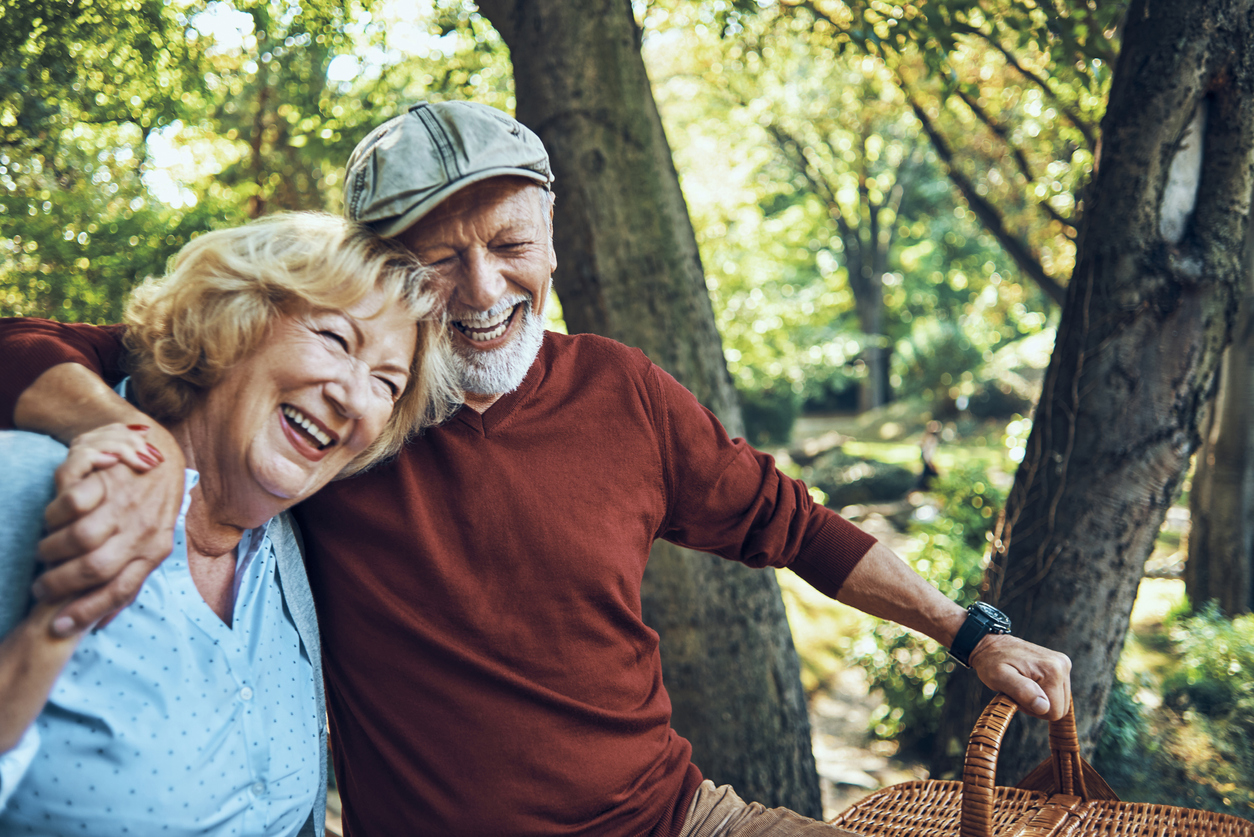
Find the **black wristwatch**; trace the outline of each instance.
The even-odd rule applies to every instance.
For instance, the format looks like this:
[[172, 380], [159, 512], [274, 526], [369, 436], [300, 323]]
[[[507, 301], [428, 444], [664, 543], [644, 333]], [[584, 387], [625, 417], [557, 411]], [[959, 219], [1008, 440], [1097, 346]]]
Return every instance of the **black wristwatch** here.
[[967, 609], [967, 617], [957, 633], [949, 649], [949, 654], [965, 667], [970, 667], [969, 658], [971, 653], [986, 634], [1008, 634], [1011, 630], [1011, 623], [1008, 617], [998, 609], [984, 602], [976, 602]]

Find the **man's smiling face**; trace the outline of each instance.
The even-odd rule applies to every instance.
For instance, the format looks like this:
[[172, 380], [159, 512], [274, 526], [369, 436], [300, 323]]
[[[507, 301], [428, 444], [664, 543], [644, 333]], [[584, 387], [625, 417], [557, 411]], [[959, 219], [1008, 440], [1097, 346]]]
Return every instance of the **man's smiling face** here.
[[450, 287], [448, 310], [454, 350], [468, 403], [496, 397], [517, 388], [534, 360], [543, 338], [543, 312], [556, 262], [551, 233], [551, 203], [545, 189], [522, 178], [500, 177], [474, 183], [454, 194], [396, 238], [408, 247]]

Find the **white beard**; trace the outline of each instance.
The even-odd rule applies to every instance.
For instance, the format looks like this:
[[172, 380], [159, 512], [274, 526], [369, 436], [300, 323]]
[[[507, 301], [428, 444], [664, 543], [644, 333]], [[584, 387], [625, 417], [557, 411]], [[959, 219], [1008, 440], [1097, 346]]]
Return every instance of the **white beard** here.
[[538, 355], [544, 336], [544, 319], [533, 312], [531, 299], [526, 299], [516, 316], [521, 317], [521, 328], [514, 339], [502, 347], [490, 351], [476, 350], [458, 339], [453, 343], [452, 364], [461, 388], [468, 393], [485, 396], [504, 395], [518, 388]]

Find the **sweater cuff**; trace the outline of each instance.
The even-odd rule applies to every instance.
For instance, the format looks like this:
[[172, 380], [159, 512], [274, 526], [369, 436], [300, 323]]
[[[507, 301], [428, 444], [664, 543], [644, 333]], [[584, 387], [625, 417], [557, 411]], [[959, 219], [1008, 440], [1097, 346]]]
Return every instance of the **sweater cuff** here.
[[14, 411], [20, 395], [28, 388], [46, 371], [57, 365], [68, 362], [78, 363], [93, 369], [99, 363], [84, 353], [60, 342], [43, 339], [26, 339], [16, 338], [5, 353], [20, 358], [20, 362], [8, 365], [0, 379], [0, 429], [14, 429]]
[[827, 596], [834, 599], [845, 581], [854, 568], [878, 540], [838, 515], [833, 513], [825, 524], [810, 540], [790, 565], [790, 569], [813, 587]]

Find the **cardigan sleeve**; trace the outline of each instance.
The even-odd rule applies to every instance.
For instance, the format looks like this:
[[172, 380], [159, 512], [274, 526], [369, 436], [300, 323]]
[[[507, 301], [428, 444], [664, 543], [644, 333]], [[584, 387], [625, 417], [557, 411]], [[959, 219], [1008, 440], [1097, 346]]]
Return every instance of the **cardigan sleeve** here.
[[[0, 469], [6, 476], [0, 483], [0, 576], [0, 636], [7, 634], [27, 615], [31, 601], [29, 591], [37, 560], [36, 546], [42, 533], [44, 508], [54, 495], [53, 472], [65, 457], [67, 448], [49, 437], [23, 432], [0, 432]], [[4, 806], [37, 754], [41, 742], [36, 725], [32, 724], [14, 749], [0, 755], [0, 809]]]
[[717, 418], [666, 372], [652, 366], [652, 389], [662, 408], [654, 410], [659, 421], [660, 445], [669, 505], [661, 536], [683, 546], [710, 552], [756, 567], [789, 567], [821, 592], [834, 597], [851, 571], [877, 540], [813, 499], [804, 483], [779, 472], [772, 457], [754, 449], [742, 438], [731, 439]]
[[123, 364], [125, 354], [122, 342], [124, 326], [96, 326], [79, 323], [66, 323], [34, 318], [0, 318], [0, 356], [4, 361], [0, 366], [0, 430], [13, 428], [13, 414], [18, 398], [43, 372], [56, 365], [67, 362], [80, 363], [102, 377], [110, 386], [114, 385], [124, 377]]

